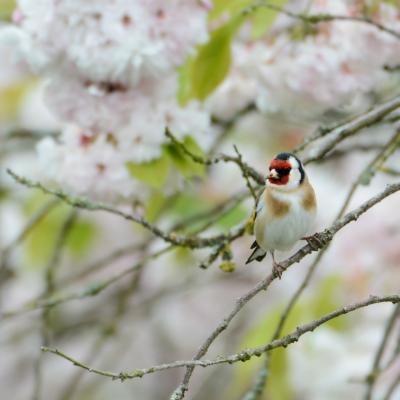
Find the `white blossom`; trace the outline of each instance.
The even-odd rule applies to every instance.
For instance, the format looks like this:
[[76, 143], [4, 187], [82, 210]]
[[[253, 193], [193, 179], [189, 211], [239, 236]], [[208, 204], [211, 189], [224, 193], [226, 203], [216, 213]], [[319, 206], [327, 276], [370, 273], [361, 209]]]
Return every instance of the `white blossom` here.
[[[290, 27], [296, 26], [298, 30], [305, 27], [295, 19], [280, 15], [273, 30], [273, 34], [255, 41], [250, 38], [248, 26], [244, 26], [234, 45], [232, 68], [227, 78], [209, 99], [209, 109], [222, 119], [229, 119], [238, 111], [254, 101], [261, 112], [270, 115], [280, 113], [293, 120], [318, 119], [325, 113], [331, 110], [337, 110], [348, 113], [358, 112], [367, 108], [374, 94], [385, 93], [393, 88], [398, 80], [395, 74], [388, 73], [382, 68], [386, 65], [398, 65], [400, 61], [400, 41], [396, 37], [369, 24], [352, 21], [344, 21], [336, 20], [307, 26], [314, 28], [309, 32], [303, 31], [303, 37], [294, 38]], [[341, 0], [333, 1], [320, 0], [312, 3], [309, 14], [327, 14], [349, 16], [362, 15], [355, 2]], [[389, 28], [398, 29], [399, 11], [395, 6], [382, 2], [378, 7], [373, 17], [377, 22]]]
[[209, 3], [193, 0], [140, 0], [136, 1], [118, 0], [99, 0], [95, 2], [43, 0], [37, 1], [19, 0], [15, 21], [16, 25], [5, 30], [2, 35], [9, 41], [13, 42], [19, 52], [20, 58], [28, 62], [35, 71], [45, 72], [56, 69], [61, 65], [76, 68], [81, 76], [92, 81], [118, 82], [127, 85], [136, 85], [145, 77], [161, 77], [164, 73], [172, 71], [184, 61], [187, 55], [193, 52], [195, 46], [206, 41], [208, 36], [206, 20]]

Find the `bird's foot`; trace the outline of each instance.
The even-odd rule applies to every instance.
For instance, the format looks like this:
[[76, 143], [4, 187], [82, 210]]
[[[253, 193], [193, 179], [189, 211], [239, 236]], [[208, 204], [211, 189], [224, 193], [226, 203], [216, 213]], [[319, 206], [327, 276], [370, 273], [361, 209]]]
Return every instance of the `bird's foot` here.
[[313, 235], [303, 237], [302, 240], [304, 240], [308, 243], [312, 250], [316, 251], [323, 247], [327, 244], [329, 240], [321, 233], [318, 232]]
[[282, 274], [285, 270], [282, 265], [274, 261], [273, 262], [273, 272], [274, 276], [280, 279], [281, 279], [282, 275]]

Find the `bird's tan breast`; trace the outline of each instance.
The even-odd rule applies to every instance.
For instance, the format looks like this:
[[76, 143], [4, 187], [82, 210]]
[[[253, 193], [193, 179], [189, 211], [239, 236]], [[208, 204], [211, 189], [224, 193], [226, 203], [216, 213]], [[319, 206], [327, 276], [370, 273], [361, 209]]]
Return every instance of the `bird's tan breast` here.
[[283, 250], [291, 248], [296, 241], [307, 233], [311, 226], [315, 217], [316, 205], [316, 199], [313, 189], [306, 179], [301, 186], [295, 189], [288, 191], [281, 191], [267, 187], [264, 192], [261, 204], [257, 211], [257, 216], [255, 222], [255, 233], [258, 244], [265, 250], [274, 249]]
[[302, 203], [303, 208], [307, 211], [311, 211], [315, 210], [316, 206], [316, 200], [315, 193], [312, 187], [308, 181], [307, 179], [307, 182], [305, 182], [303, 190]]
[[290, 203], [279, 199], [271, 193], [271, 191], [267, 188], [265, 192], [264, 198], [265, 204], [269, 212], [272, 217], [278, 217], [276, 218], [282, 217], [288, 214], [290, 210]]

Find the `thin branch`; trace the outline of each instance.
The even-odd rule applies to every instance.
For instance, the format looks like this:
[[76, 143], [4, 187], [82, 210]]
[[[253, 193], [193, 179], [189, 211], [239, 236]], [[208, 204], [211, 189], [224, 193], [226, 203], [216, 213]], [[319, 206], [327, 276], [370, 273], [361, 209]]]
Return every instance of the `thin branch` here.
[[[229, 198], [225, 201], [206, 211], [199, 212], [176, 223], [170, 230], [172, 232], [180, 231], [186, 227], [194, 224], [205, 219], [210, 218], [207, 222], [193, 232], [192, 233], [202, 232], [229, 212], [247, 197], [248, 195], [247, 191], [243, 191]], [[112, 262], [122, 257], [135, 252], [143, 250], [148, 247], [148, 240], [144, 241], [146, 242], [129, 244], [116, 249], [85, 267], [77, 273], [68, 276], [61, 279], [57, 284], [59, 288], [81, 279], [108, 266]]]
[[[43, 295], [45, 297], [49, 295], [54, 289], [54, 277], [55, 271], [59, 264], [61, 253], [68, 235], [77, 217], [77, 210], [72, 209], [62, 225], [57, 237], [53, 250], [53, 252], [47, 265], [44, 272], [45, 277], [45, 289]], [[39, 400], [41, 397], [43, 380], [42, 376], [43, 364], [42, 353], [39, 353], [36, 358], [34, 365], [34, 378], [33, 400]], [[40, 333], [42, 346], [49, 346], [51, 328], [50, 313], [50, 309], [44, 309], [41, 314]]]
[[219, 126], [223, 129], [212, 145], [208, 155], [214, 155], [220, 145], [223, 141], [229, 134], [235, 126], [236, 124], [243, 116], [256, 110], [256, 106], [254, 102], [251, 102], [244, 108], [238, 112], [231, 118], [227, 120], [224, 120], [214, 116], [212, 118], [212, 123]]
[[[201, 346], [193, 359], [197, 360], [205, 355], [211, 345], [220, 334], [228, 327], [230, 323], [243, 307], [254, 297], [263, 290], [266, 290], [276, 277], [274, 274], [270, 274], [253, 288], [237, 300], [234, 308], [212, 332]], [[370, 208], [381, 201], [386, 197], [400, 190], [400, 183], [386, 187], [384, 191], [370, 199], [354, 210], [335, 222], [328, 228], [318, 234], [322, 243], [327, 244], [339, 230], [352, 221], [356, 220], [365, 212]], [[317, 251], [316, 247], [312, 248], [308, 243], [292, 256], [280, 263], [284, 271], [292, 265], [298, 262], [313, 251]], [[190, 366], [187, 370], [181, 385], [176, 390], [171, 398], [175, 400], [183, 399], [186, 391], [188, 390], [188, 386], [194, 367]]]
[[[333, 221], [335, 221], [342, 217], [346, 211], [349, 204], [360, 184], [364, 182], [364, 177], [368, 176], [371, 180], [377, 169], [397, 148], [400, 137], [400, 133], [397, 131], [385, 146], [381, 150], [375, 158], [366, 166], [352, 185], [345, 199], [341, 208]], [[329, 247], [329, 244], [320, 251], [315, 259], [310, 266], [302, 282], [298, 288], [293, 294], [281, 315], [280, 319], [271, 340], [279, 338], [282, 333], [285, 324], [291, 312], [309, 283]], [[270, 360], [267, 353], [265, 363], [260, 370], [253, 386], [244, 398], [244, 400], [253, 400], [258, 399], [265, 387]]]
[[400, 176], [400, 170], [393, 169], [393, 168], [383, 166], [380, 168], [380, 172], [382, 172], [388, 175], [395, 176]]
[[57, 283], [57, 287], [61, 288], [69, 284], [80, 280], [95, 272], [98, 272], [109, 265], [113, 262], [124, 256], [143, 250], [147, 244], [147, 243], [131, 243], [127, 245], [121, 247], [114, 250], [107, 255], [105, 255], [84, 267], [77, 273], [69, 275], [60, 279]]
[[89, 372], [113, 379], [123, 381], [129, 379], [140, 378], [145, 375], [173, 368], [187, 367], [192, 368], [199, 366], [205, 367], [222, 364], [232, 364], [238, 362], [245, 362], [254, 357], [260, 357], [263, 353], [271, 351], [277, 348], [284, 347], [296, 342], [306, 333], [311, 332], [331, 320], [359, 309], [375, 304], [387, 302], [396, 304], [400, 302], [400, 295], [391, 295], [382, 297], [372, 296], [365, 300], [343, 307], [324, 316], [296, 328], [296, 330], [280, 339], [275, 340], [263, 346], [246, 349], [231, 355], [210, 360], [198, 360], [176, 361], [171, 363], [158, 365], [148, 368], [138, 369], [128, 372], [123, 372], [117, 373], [93, 368], [55, 348], [42, 347], [42, 352], [48, 352], [63, 358], [70, 362], [76, 366], [84, 369]]
[[244, 190], [230, 197], [221, 203], [208, 210], [200, 212], [186, 218], [181, 221], [174, 224], [170, 231], [174, 232], [179, 231], [200, 221], [204, 221], [204, 219], [209, 219], [205, 222], [204, 222], [200, 228], [195, 230], [197, 232], [202, 232], [207, 229], [231, 211], [236, 207], [244, 200], [249, 196], [248, 192]]
[[[107, 341], [117, 333], [117, 329], [118, 323], [123, 317], [129, 309], [128, 304], [132, 294], [136, 293], [140, 282], [141, 274], [142, 270], [138, 270], [136, 274], [133, 275], [129, 284], [121, 291], [119, 291], [112, 320], [107, 320], [100, 328], [99, 334], [92, 346], [87, 357], [87, 363], [92, 363], [99, 357], [100, 353]], [[83, 369], [75, 371], [75, 372], [65, 386], [65, 388], [61, 393], [59, 400], [67, 400], [73, 397], [83, 376]], [[148, 242], [146, 246], [141, 250], [146, 251], [152, 242]]]
[[249, 178], [248, 171], [243, 162], [242, 154], [239, 151], [236, 145], [234, 145], [234, 149], [237, 155], [238, 159], [238, 165], [239, 165], [242, 172], [242, 175], [245, 180], [246, 184], [247, 187], [250, 193], [253, 198], [255, 205], [256, 206], [258, 199], [258, 197], [251, 183]]
[[[325, 127], [318, 127], [316, 131], [305, 139], [300, 145], [293, 150], [294, 153], [298, 153], [307, 147], [311, 143], [328, 135], [342, 130], [344, 129], [347, 133], [350, 131], [350, 136], [358, 132], [363, 128], [371, 126], [377, 123], [392, 123], [397, 121], [399, 117], [397, 115], [392, 118], [384, 118], [400, 107], [395, 105], [396, 103], [396, 98], [400, 99], [400, 96], [397, 97], [389, 100], [381, 104], [375, 105], [365, 112], [351, 117], [347, 120], [331, 126]], [[366, 125], [362, 124], [364, 119], [367, 119]], [[353, 122], [357, 120], [358, 123], [354, 125]]]
[[366, 393], [364, 399], [367, 400], [371, 400], [375, 384], [380, 374], [380, 365], [382, 357], [387, 345], [390, 334], [394, 326], [397, 319], [400, 315], [400, 302], [394, 309], [389, 318], [383, 333], [382, 339], [380, 343], [374, 358], [370, 373], [368, 374], [367, 381], [367, 386]]
[[30, 188], [38, 189], [45, 193], [56, 197], [73, 207], [90, 211], [102, 211], [119, 216], [127, 220], [137, 223], [168, 243], [178, 246], [186, 247], [194, 249], [208, 247], [214, 247], [224, 240], [233, 240], [241, 236], [245, 233], [245, 223], [234, 228], [227, 233], [209, 237], [202, 237], [178, 235], [179, 234], [165, 232], [142, 217], [133, 215], [120, 210], [106, 204], [93, 202], [87, 199], [78, 197], [74, 197], [60, 190], [51, 189], [46, 187], [39, 182], [34, 182], [24, 177], [20, 176], [8, 169], [7, 172], [19, 183]]
[[389, 387], [387, 393], [384, 395], [383, 400], [388, 400], [392, 399], [392, 396], [400, 384], [400, 372], [399, 372], [392, 383]]
[[48, 294], [55, 290], [55, 286], [54, 277], [55, 273], [60, 261], [60, 258], [64, 244], [76, 220], [78, 214], [76, 210], [72, 209], [66, 219], [61, 228], [56, 241], [53, 252], [52, 256], [45, 270], [45, 274], [46, 286], [45, 293]]
[[398, 329], [397, 336], [396, 341], [395, 339], [395, 344], [393, 353], [385, 365], [382, 369], [382, 373], [383, 372], [387, 370], [395, 363], [398, 358], [400, 354], [400, 329]]
[[400, 70], [400, 65], [384, 65], [384, 67], [383, 67], [385, 71], [390, 72], [399, 72]]
[[329, 139], [318, 148], [316, 150], [311, 156], [303, 158], [303, 163], [305, 164], [319, 160], [323, 158], [338, 144], [348, 137], [353, 135], [363, 129], [371, 126], [382, 121], [383, 118], [390, 113], [400, 107], [400, 96], [398, 96], [393, 99], [375, 107], [366, 113], [359, 116], [344, 124], [318, 132], [305, 141], [304, 144], [295, 150], [298, 151], [309, 143], [329, 134]]
[[341, 158], [342, 157], [347, 155], [351, 153], [353, 154], [357, 152], [365, 153], [377, 150], [381, 150], [383, 148], [382, 144], [374, 143], [368, 144], [356, 143], [352, 144], [352, 145], [342, 149], [337, 149], [333, 151], [328, 155], [324, 157], [324, 161]]
[[[51, 294], [46, 298], [40, 297], [26, 302], [23, 306], [18, 309], [4, 312], [0, 314], [0, 319], [8, 319], [25, 313], [44, 308], [51, 308], [67, 302], [97, 295], [114, 283], [115, 283], [127, 275], [142, 268], [143, 264], [164, 254], [172, 250], [175, 247], [171, 245], [145, 257], [139, 262], [133, 266], [108, 279], [98, 282], [91, 282], [84, 288], [80, 290], [68, 293], [60, 293], [56, 292]], [[99, 269], [106, 265], [105, 263], [110, 262], [129, 251], [145, 249], [150, 243], [148, 240], [145, 244], [131, 245], [125, 248], [118, 249], [102, 260], [96, 261], [83, 271], [74, 276], [67, 278], [64, 282], [74, 281], [79, 278]], [[217, 215], [218, 218], [230, 209], [235, 205], [235, 201], [229, 208], [220, 205], [219, 209], [222, 214]], [[179, 223], [179, 229], [181, 229], [188, 223], [192, 223], [192, 217], [190, 217]], [[195, 234], [201, 232], [208, 227], [208, 222], [195, 230]], [[215, 221], [215, 209], [211, 209], [210, 213]], [[227, 242], [223, 239], [222, 243], [224, 247], [234, 239]], [[240, 193], [235, 200], [242, 201], [242, 196]], [[59, 287], [64, 286], [59, 284]]]
[[57, 199], [52, 199], [46, 203], [36, 211], [30, 219], [22, 230], [14, 240], [4, 248], [1, 254], [0, 261], [0, 270], [5, 269], [9, 255], [28, 235], [31, 231], [41, 220], [47, 216], [52, 209], [61, 202]]
[[256, 9], [261, 7], [270, 9], [271, 10], [282, 13], [292, 18], [300, 20], [305, 23], [310, 24], [317, 24], [322, 22], [341, 21], [355, 22], [360, 23], [367, 24], [397, 39], [400, 39], [400, 32], [387, 27], [381, 24], [366, 16], [352, 16], [328, 14], [318, 14], [296, 13], [283, 8], [271, 3], [264, 1], [258, 1], [244, 10], [244, 13], [250, 13]]
[[222, 162], [232, 162], [238, 165], [241, 170], [243, 174], [252, 178], [257, 183], [261, 185], [265, 184], [265, 177], [259, 173], [246, 163], [242, 160], [240, 156], [233, 156], [227, 155], [222, 153], [210, 158], [206, 158], [195, 154], [188, 149], [182, 142], [175, 138], [173, 134], [168, 130], [166, 130], [166, 136], [176, 145], [189, 157], [195, 162], [204, 165], [211, 165], [216, 164]]
[[102, 281], [89, 283], [86, 287], [78, 291], [67, 293], [56, 293], [46, 298], [40, 298], [29, 301], [23, 306], [17, 310], [7, 311], [0, 314], [0, 320], [8, 319], [32, 311], [45, 308], [51, 308], [56, 306], [73, 300], [77, 300], [98, 295], [100, 293], [106, 289], [111, 285], [126, 276], [141, 269], [145, 263], [152, 259], [155, 259], [172, 250], [175, 247], [169, 245], [145, 257], [139, 262], [134, 265], [111, 277]]
[[395, 133], [389, 141], [383, 148], [368, 164], [358, 176], [352, 185], [346, 198], [338, 214], [337, 218], [343, 215], [349, 205], [352, 198], [354, 194], [358, 187], [362, 184], [369, 184], [371, 180], [384, 162], [398, 149], [400, 142], [400, 130]]

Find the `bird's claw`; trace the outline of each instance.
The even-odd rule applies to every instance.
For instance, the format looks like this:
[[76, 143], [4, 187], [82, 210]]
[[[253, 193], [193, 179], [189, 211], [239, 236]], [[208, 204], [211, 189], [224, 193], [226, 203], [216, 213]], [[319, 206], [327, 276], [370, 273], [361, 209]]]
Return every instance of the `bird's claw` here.
[[311, 248], [312, 250], [316, 251], [325, 246], [328, 242], [327, 238], [322, 234], [318, 232], [313, 235], [303, 237], [302, 240], [305, 240]]
[[281, 264], [274, 262], [273, 263], [273, 272], [274, 276], [279, 278], [280, 280], [282, 276], [282, 274], [284, 271], [285, 270]]

